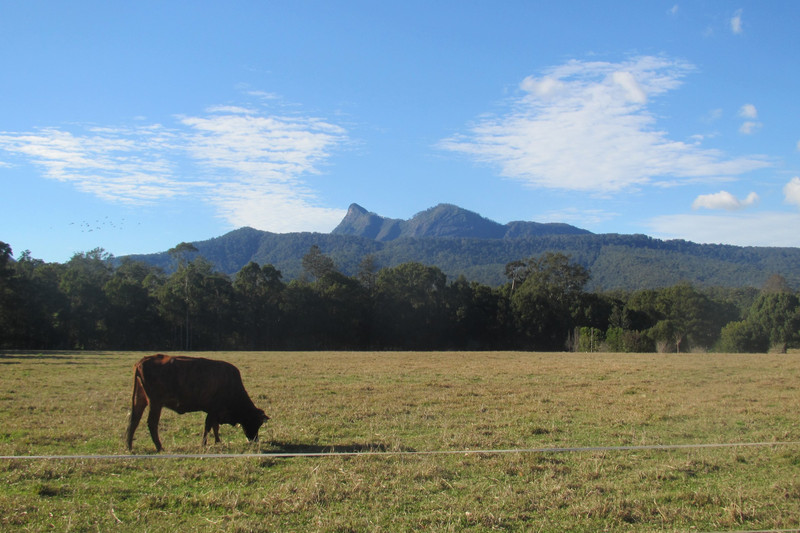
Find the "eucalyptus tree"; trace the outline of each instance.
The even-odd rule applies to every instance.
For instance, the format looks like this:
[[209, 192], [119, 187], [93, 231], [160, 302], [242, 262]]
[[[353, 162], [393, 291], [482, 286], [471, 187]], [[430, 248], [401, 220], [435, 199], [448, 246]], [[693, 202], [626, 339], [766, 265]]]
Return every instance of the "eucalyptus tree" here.
[[589, 271], [582, 265], [572, 262], [569, 256], [561, 253], [548, 252], [540, 256], [528, 259], [521, 265], [517, 262], [509, 265], [507, 271], [515, 272], [515, 279], [522, 280], [510, 297], [512, 310], [518, 330], [522, 336], [522, 343], [533, 348], [555, 350], [564, 348], [568, 337], [576, 324], [576, 316], [580, 306], [584, 288], [590, 277]]
[[380, 337], [379, 342], [382, 346], [392, 348], [399, 347], [421, 349], [430, 349], [446, 345], [449, 326], [446, 303], [447, 297], [447, 284], [446, 275], [437, 267], [411, 262], [383, 269], [378, 273], [376, 284], [375, 330]]
[[196, 256], [189, 261], [190, 254], [196, 253], [196, 247], [183, 243], [169, 252], [176, 258], [177, 268], [157, 291], [160, 313], [172, 328], [174, 341], [185, 350], [198, 349], [221, 348], [230, 346], [228, 336], [233, 324], [232, 315], [234, 297], [231, 281], [225, 275], [215, 272], [211, 263], [201, 256]]
[[312, 277], [313, 280], [318, 280], [330, 273], [336, 271], [336, 266], [333, 259], [323, 253], [318, 245], [312, 245], [307, 253], [303, 256], [301, 261], [304, 272]]
[[641, 291], [629, 300], [628, 305], [635, 311], [645, 314], [650, 317], [650, 326], [647, 331], [649, 336], [653, 339], [659, 351], [687, 351], [691, 349], [707, 349], [712, 347], [718, 340], [722, 327], [727, 323], [738, 318], [738, 310], [732, 303], [713, 299], [707, 294], [688, 283], [679, 284], [656, 290]]
[[22, 327], [18, 310], [21, 302], [21, 295], [15, 269], [13, 267], [13, 256], [11, 246], [4, 242], [0, 241], [0, 346], [13, 347], [14, 342], [18, 342]]
[[235, 333], [242, 348], [257, 349], [270, 349], [277, 346], [277, 340], [278, 325], [281, 319], [281, 307], [285, 286], [281, 279], [283, 274], [271, 264], [260, 266], [254, 262], [250, 262], [241, 269], [236, 275], [233, 283], [233, 287], [236, 299], [236, 324]]
[[22, 348], [52, 349], [69, 347], [66, 319], [69, 315], [69, 302], [60, 288], [61, 278], [66, 268], [64, 264], [50, 263], [32, 257], [30, 251], [24, 250], [15, 264], [17, 286], [20, 292], [19, 306], [15, 311], [22, 327], [15, 347]]
[[463, 276], [459, 276], [448, 288], [448, 295], [446, 301], [449, 311], [448, 315], [452, 323], [452, 331], [449, 336], [450, 347], [465, 349], [489, 349], [512, 346], [506, 342], [507, 336], [501, 321], [501, 302], [504, 298], [503, 292], [473, 281], [469, 281]]
[[101, 348], [106, 346], [106, 319], [109, 306], [103, 287], [111, 278], [113, 270], [113, 257], [100, 247], [87, 252], [76, 253], [66, 264], [59, 283], [60, 290], [67, 299], [68, 307], [64, 320], [70, 347], [80, 349]]
[[108, 311], [106, 319], [109, 347], [124, 349], [133, 349], [158, 348], [165, 340], [165, 326], [158, 313], [157, 288], [164, 284], [166, 278], [162, 270], [140, 262], [124, 259], [103, 287], [108, 303]]
[[176, 309], [178, 301], [182, 300], [182, 314], [184, 321], [183, 327], [184, 337], [184, 349], [190, 349], [190, 316], [193, 305], [192, 296], [192, 288], [190, 284], [191, 277], [188, 271], [191, 263], [190, 258], [198, 254], [198, 249], [190, 243], [182, 242], [169, 250], [168, 253], [175, 263], [175, 271], [170, 278], [182, 281], [181, 292], [181, 297], [177, 297], [179, 292], [174, 285], [162, 292], [162, 300], [166, 300], [166, 307], [162, 301], [163, 310], [174, 319]]

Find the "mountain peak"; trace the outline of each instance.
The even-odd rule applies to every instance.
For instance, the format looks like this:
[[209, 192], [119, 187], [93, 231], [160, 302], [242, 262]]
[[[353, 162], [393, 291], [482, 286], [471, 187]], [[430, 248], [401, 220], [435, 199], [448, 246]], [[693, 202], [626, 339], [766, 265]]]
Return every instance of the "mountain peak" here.
[[399, 236], [399, 227], [396, 226], [400, 221], [382, 217], [374, 213], [368, 211], [360, 205], [354, 203], [349, 206], [347, 213], [340, 223], [332, 232], [332, 234], [361, 236], [380, 241], [392, 240]]
[[352, 235], [370, 238], [379, 241], [389, 241], [404, 237], [420, 238], [449, 237], [492, 239], [514, 238], [556, 234], [587, 234], [591, 232], [566, 224], [544, 224], [532, 222], [514, 222], [504, 225], [486, 218], [476, 213], [452, 204], [442, 203], [416, 214], [410, 220], [389, 219], [368, 211], [360, 205], [352, 203], [342, 221], [331, 233], [341, 235]]
[[358, 204], [357, 203], [353, 203], [349, 206], [348, 211], [346, 216], [359, 216], [367, 213], [367, 210]]

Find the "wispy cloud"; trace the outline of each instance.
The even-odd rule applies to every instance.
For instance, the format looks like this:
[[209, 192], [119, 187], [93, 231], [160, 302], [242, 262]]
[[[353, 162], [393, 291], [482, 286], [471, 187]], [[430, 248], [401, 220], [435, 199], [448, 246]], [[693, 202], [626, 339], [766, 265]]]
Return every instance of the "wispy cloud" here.
[[52, 128], [45, 128], [29, 133], [0, 133], [0, 149], [28, 160], [43, 169], [45, 177], [59, 181], [72, 183], [80, 190], [111, 201], [133, 204], [186, 194], [188, 188], [195, 184], [189, 182], [181, 183], [172, 177], [171, 164], [165, 156], [173, 147], [175, 135], [158, 126], [129, 129], [91, 128], [79, 134]]
[[247, 225], [271, 231], [311, 230], [328, 231], [345, 213], [341, 210], [319, 207], [314, 191], [306, 184], [305, 178], [320, 171], [320, 167], [346, 139], [345, 129], [320, 119], [309, 117], [267, 115], [253, 108], [234, 106], [216, 106], [197, 116], [182, 116], [171, 129], [158, 124], [131, 128], [97, 127], [74, 128], [72, 132], [57, 128], [46, 128], [26, 133], [0, 132], [0, 149], [42, 168], [45, 177], [73, 184], [77, 189], [109, 201], [130, 204], [152, 203], [176, 197], [185, 197], [208, 202], [233, 226]]
[[530, 186], [605, 193], [648, 184], [673, 184], [682, 180], [729, 178], [770, 165], [765, 157], [753, 156], [730, 158], [718, 150], [703, 149], [696, 143], [687, 143], [670, 139], [667, 133], [657, 128], [655, 115], [648, 109], [648, 104], [655, 98], [680, 86], [682, 78], [694, 69], [689, 63], [658, 57], [641, 57], [619, 63], [572, 61], [549, 70], [539, 77], [528, 77], [520, 83], [521, 94], [511, 101], [510, 110], [503, 115], [482, 117], [464, 134], [455, 135], [440, 142], [439, 148], [465, 154], [480, 162], [498, 165], [503, 176], [519, 180]]
[[536, 220], [568, 223], [577, 225], [581, 227], [592, 227], [609, 221], [619, 217], [620, 213], [599, 209], [590, 209], [571, 207], [555, 210], [535, 215]]
[[745, 135], [750, 135], [754, 133], [762, 127], [762, 123], [753, 121], [746, 121], [742, 123], [739, 129], [739, 132]]
[[757, 193], [753, 192], [749, 193], [745, 199], [741, 200], [737, 198], [732, 194], [726, 191], [721, 191], [717, 193], [697, 196], [692, 205], [693, 210], [702, 208], [714, 210], [722, 209], [731, 211], [740, 210], [759, 202], [759, 197]]
[[743, 29], [742, 24], [742, 14], [743, 10], [739, 8], [734, 14], [730, 20], [730, 26], [732, 33], [737, 35], [742, 33]]
[[648, 224], [654, 237], [667, 239], [676, 238], [685, 239], [701, 243], [723, 243], [744, 246], [768, 246], [795, 247], [800, 245], [800, 237], [795, 229], [800, 225], [800, 213], [764, 212], [749, 214], [706, 214], [689, 214], [667, 215], [653, 218]]

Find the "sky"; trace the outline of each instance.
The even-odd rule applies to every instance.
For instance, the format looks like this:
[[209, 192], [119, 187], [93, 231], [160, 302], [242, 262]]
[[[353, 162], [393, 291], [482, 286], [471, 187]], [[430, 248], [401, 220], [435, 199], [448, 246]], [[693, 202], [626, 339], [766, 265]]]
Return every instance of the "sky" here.
[[353, 203], [386, 217], [406, 219], [440, 203], [455, 204], [496, 221], [564, 222], [598, 233], [644, 234], [659, 238], [751, 246], [800, 246], [800, 2], [792, 0], [594, 1], [405, 0], [401, 2], [347, 1], [9, 1], [0, 0], [0, 241], [10, 244], [16, 258], [26, 249], [35, 258], [58, 262], [99, 247], [116, 256], [165, 251], [182, 242], [206, 240], [243, 226], [279, 233], [303, 231], [331, 232]]

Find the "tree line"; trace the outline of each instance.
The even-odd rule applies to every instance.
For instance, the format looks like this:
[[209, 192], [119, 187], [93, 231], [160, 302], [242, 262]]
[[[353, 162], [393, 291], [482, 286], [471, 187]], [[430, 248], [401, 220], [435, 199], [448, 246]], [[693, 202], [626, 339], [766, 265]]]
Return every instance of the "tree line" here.
[[439, 268], [415, 262], [379, 269], [373, 256], [364, 256], [355, 275], [341, 274], [333, 260], [314, 245], [302, 258], [303, 276], [286, 284], [275, 266], [250, 262], [232, 277], [219, 272], [190, 244], [182, 243], [169, 251], [174, 266], [171, 272], [134, 260], [116, 261], [101, 248], [76, 254], [66, 263], [47, 263], [24, 252], [15, 261], [9, 245], [0, 242], [0, 348], [14, 349], [247, 350], [558, 350], [644, 352], [681, 352], [700, 351], [751, 352], [782, 351], [800, 344], [800, 299], [780, 276], [773, 276], [763, 288], [698, 289], [687, 283], [651, 290], [601, 292], [585, 291], [591, 272], [564, 254], [549, 252], [505, 265], [506, 284], [492, 287], [460, 277], [450, 282]]

